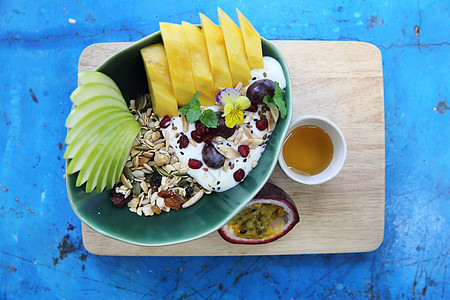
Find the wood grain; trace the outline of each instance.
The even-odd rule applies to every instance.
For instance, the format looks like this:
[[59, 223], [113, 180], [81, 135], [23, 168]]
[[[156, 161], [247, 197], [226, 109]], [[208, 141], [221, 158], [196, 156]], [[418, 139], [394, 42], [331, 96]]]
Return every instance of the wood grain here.
[[[302, 220], [289, 234], [277, 241], [264, 245], [234, 245], [224, 241], [217, 233], [189, 242], [175, 245], [159, 247], [145, 247], [132, 245], [109, 238], [97, 233], [84, 224], [82, 226], [84, 246], [89, 252], [100, 255], [153, 256], [203, 256], [258, 255], [364, 252], [375, 250], [381, 244], [384, 235], [385, 169], [384, 112], [382, 63], [380, 51], [372, 44], [356, 42], [299, 41], [272, 41], [283, 54], [288, 63], [291, 72], [294, 104], [294, 118], [304, 115], [313, 114], [328, 118], [338, 125], [346, 138], [348, 149], [348, 155], [342, 172], [332, 180], [319, 186], [304, 186], [289, 179], [277, 166], [271, 177], [270, 181], [280, 186], [295, 200]], [[79, 62], [79, 71], [92, 70], [110, 55], [124, 47], [130, 43], [105, 43], [91, 45], [82, 52]]]

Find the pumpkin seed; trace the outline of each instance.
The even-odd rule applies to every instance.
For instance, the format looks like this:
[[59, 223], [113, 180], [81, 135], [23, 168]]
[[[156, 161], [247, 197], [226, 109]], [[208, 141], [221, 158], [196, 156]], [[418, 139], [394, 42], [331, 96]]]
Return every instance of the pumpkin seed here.
[[139, 196], [139, 195], [141, 192], [140, 182], [136, 181], [134, 181], [133, 184], [132, 193], [133, 191], [133, 196]]
[[173, 173], [173, 175], [178, 176], [186, 176], [189, 174], [185, 172], [175, 172], [177, 173]]
[[125, 167], [123, 171], [124, 174], [127, 179], [132, 180], [133, 180], [133, 178], [132, 171], [127, 167]]
[[188, 186], [192, 183], [192, 179], [188, 177], [187, 177], [185, 178], [184, 178], [178, 182], [177, 186], [182, 187]]
[[161, 167], [157, 167], [157, 170], [161, 175], [171, 178], [173, 177], [173, 175], [167, 172], [162, 168]]
[[135, 146], [134, 148], [137, 150], [145, 150], [143, 151], [147, 150], [150, 150], [150, 148], [146, 146]]

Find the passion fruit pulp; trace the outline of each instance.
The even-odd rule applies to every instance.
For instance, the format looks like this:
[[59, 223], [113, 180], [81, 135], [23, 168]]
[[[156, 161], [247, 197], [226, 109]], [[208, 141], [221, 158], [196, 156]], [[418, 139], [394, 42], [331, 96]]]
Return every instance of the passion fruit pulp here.
[[249, 202], [245, 208], [228, 223], [219, 230], [220, 236], [231, 243], [240, 244], [262, 244], [271, 242], [280, 238], [289, 232], [299, 221], [299, 215], [295, 204], [289, 195], [276, 185], [268, 182], [261, 190], [254, 199]]

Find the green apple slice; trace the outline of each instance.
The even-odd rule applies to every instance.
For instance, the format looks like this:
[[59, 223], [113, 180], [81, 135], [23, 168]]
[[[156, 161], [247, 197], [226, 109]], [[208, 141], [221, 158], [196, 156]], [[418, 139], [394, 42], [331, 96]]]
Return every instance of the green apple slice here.
[[85, 101], [74, 109], [71, 112], [67, 118], [65, 126], [71, 128], [81, 119], [90, 112], [98, 108], [102, 107], [111, 106], [115, 106], [119, 107], [128, 112], [129, 112], [128, 108], [125, 102], [112, 97], [102, 96], [97, 96]]
[[132, 131], [133, 133], [128, 138], [121, 146], [119, 150], [120, 155], [117, 155], [117, 160], [112, 164], [108, 173], [107, 184], [107, 188], [110, 189], [114, 186], [114, 184], [118, 182], [121, 173], [123, 169], [132, 146], [132, 144], [137, 134], [140, 129], [140, 126], [133, 125]]
[[[130, 113], [120, 110], [116, 111], [116, 107], [105, 107], [104, 110], [108, 112], [106, 115], [102, 115], [100, 118], [96, 118], [95, 122], [90, 126], [83, 128], [74, 140], [68, 145], [64, 154], [64, 158], [73, 158], [83, 145], [89, 140], [96, 134], [100, 134], [104, 129], [109, 129], [106, 124], [109, 123], [114, 122], [118, 119], [127, 117], [134, 120], [134, 119]], [[77, 129], [77, 125], [73, 128]]]
[[128, 137], [129, 133], [126, 129], [117, 138], [113, 143], [109, 149], [102, 154], [102, 159], [99, 159], [94, 167], [94, 172], [89, 177], [87, 181], [86, 188], [86, 192], [89, 193], [95, 188], [97, 189], [97, 193], [101, 193], [106, 185], [106, 180], [107, 174], [109, 167], [112, 163], [116, 157], [120, 144], [123, 144], [126, 138]]
[[94, 71], [85, 71], [87, 72], [82, 72], [78, 74], [79, 81], [83, 84], [94, 83], [100, 83], [108, 85], [120, 92], [120, 90], [116, 83], [108, 76], [107, 75], [100, 72]]
[[[116, 147], [106, 155], [105, 162], [101, 167], [100, 173], [97, 179], [97, 184], [96, 188], [98, 193], [102, 192], [105, 187], [107, 183], [108, 175], [112, 165], [116, 165], [116, 161], [123, 159], [119, 156], [121, 155], [120, 149], [122, 145], [126, 146], [126, 142], [128, 141], [130, 136], [136, 136], [137, 132], [134, 130], [134, 126], [129, 126], [124, 131], [124, 135], [119, 139]], [[128, 157], [126, 155], [125, 159]], [[87, 188], [88, 190], [88, 185]]]
[[[119, 120], [113, 119], [106, 123], [102, 124], [94, 134], [90, 138], [86, 140], [75, 154], [73, 158], [68, 167], [67, 172], [70, 174], [80, 170], [84, 163], [87, 161], [90, 163], [91, 155], [94, 150], [98, 145], [99, 143], [106, 144], [109, 140], [115, 136], [115, 129], [120, 127], [121, 124], [125, 122], [136, 122], [133, 118], [129, 119], [127, 118], [123, 118]], [[114, 134], [109, 134], [112, 130]]]
[[65, 141], [66, 144], [71, 144], [74, 139], [78, 139], [77, 138], [81, 132], [85, 134], [85, 131], [92, 127], [92, 125], [96, 122], [98, 118], [103, 118], [104, 115], [116, 112], [123, 112], [122, 108], [116, 107], [109, 107], [112, 109], [106, 109], [102, 107], [90, 112], [76, 123], [75, 126], [70, 129], [67, 134]]
[[121, 93], [117, 90], [109, 85], [101, 83], [93, 82], [91, 83], [83, 84], [73, 91], [70, 97], [71, 101], [76, 105], [80, 105], [83, 102], [90, 98], [97, 96], [107, 96], [121, 100], [125, 101]]
[[101, 164], [105, 157], [105, 152], [108, 152], [110, 149], [118, 147], [116, 144], [118, 139], [123, 135], [124, 129], [126, 124], [131, 124], [132, 120], [128, 120], [117, 127], [106, 136], [102, 138], [107, 142], [97, 144], [87, 159], [82, 166], [78, 175], [76, 185], [78, 186], [82, 184], [88, 179], [88, 184], [86, 188], [86, 192], [91, 192], [96, 184], [96, 180], [94, 180], [98, 175], [98, 166]]

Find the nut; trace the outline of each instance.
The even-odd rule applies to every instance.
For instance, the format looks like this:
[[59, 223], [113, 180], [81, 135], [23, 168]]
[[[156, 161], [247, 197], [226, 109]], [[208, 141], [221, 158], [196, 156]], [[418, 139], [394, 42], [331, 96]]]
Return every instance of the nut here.
[[160, 152], [157, 152], [154, 157], [154, 161], [156, 166], [159, 167], [164, 165], [169, 160], [169, 156], [168, 154], [164, 154]]
[[227, 145], [215, 145], [215, 146], [219, 153], [226, 157], [226, 158], [231, 159], [237, 158], [241, 157], [240, 153], [235, 149]]

